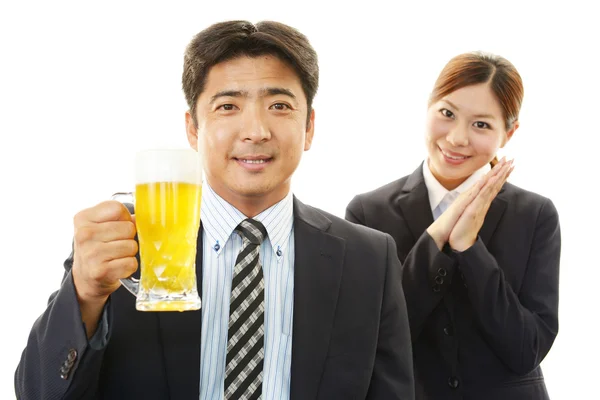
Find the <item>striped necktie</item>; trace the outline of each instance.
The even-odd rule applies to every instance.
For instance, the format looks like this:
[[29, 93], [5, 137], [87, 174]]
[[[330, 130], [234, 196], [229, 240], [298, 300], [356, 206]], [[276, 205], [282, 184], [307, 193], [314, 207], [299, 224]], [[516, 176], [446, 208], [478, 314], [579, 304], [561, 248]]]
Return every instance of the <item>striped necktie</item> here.
[[226, 399], [260, 399], [262, 394], [262, 385], [264, 350], [264, 281], [262, 267], [259, 261], [259, 255], [260, 245], [267, 235], [265, 227], [259, 222], [252, 219], [246, 219], [239, 224], [235, 230], [242, 238], [243, 243], [234, 268], [231, 291], [226, 366], [224, 391]]

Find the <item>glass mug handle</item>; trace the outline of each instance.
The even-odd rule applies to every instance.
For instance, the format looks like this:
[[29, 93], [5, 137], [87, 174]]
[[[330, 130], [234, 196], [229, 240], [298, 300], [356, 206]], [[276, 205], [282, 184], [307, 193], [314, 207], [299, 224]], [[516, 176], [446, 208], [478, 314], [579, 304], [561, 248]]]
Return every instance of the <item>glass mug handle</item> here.
[[[134, 196], [135, 196], [133, 192], [117, 192], [111, 196], [111, 199], [118, 201], [125, 205], [131, 214], [131, 215], [135, 215], [134, 206]], [[132, 294], [137, 297], [139, 289], [139, 279], [128, 277], [129, 278], [120, 279], [121, 284]], [[140, 266], [137, 267], [140, 268]]]

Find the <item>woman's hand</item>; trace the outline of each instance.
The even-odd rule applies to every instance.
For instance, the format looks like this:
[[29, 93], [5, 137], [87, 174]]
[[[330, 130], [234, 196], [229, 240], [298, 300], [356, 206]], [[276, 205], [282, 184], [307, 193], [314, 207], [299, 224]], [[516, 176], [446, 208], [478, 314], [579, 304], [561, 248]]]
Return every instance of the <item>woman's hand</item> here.
[[[455, 223], [449, 235], [448, 242], [451, 248], [458, 251], [465, 251], [474, 244], [481, 228], [491, 203], [499, 192], [514, 168], [512, 160], [507, 163], [503, 158], [502, 165], [498, 164], [495, 168], [482, 179], [483, 183], [482, 187], [466, 207], [460, 206], [463, 211]], [[453, 205], [446, 210], [448, 211], [454, 206]]]

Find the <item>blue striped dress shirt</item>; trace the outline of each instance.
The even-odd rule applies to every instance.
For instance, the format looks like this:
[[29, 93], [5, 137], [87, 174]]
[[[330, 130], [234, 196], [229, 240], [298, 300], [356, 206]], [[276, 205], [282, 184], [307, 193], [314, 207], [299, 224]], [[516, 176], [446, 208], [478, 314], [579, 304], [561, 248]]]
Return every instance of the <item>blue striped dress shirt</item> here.
[[[242, 244], [240, 236], [234, 232], [235, 227], [247, 217], [213, 191], [208, 184], [204, 182], [201, 209], [201, 218], [203, 230], [202, 330], [201, 335], [200, 400], [223, 400], [230, 299], [233, 268]], [[262, 399], [289, 399], [292, 343], [294, 268], [293, 198], [291, 191], [284, 199], [253, 218], [265, 225], [268, 236], [261, 245], [259, 257], [263, 268], [265, 287], [265, 339], [262, 395]]]

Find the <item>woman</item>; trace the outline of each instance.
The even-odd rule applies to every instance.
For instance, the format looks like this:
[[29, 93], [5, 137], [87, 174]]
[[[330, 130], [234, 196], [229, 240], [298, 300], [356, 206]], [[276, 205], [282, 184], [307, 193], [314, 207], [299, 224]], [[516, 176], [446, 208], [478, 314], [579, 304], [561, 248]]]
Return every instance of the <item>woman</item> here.
[[368, 193], [356, 196], [347, 207], [346, 219], [389, 233], [397, 242], [398, 255], [403, 264], [403, 285], [407, 301], [412, 335], [417, 399], [497, 399], [526, 400], [549, 399], [539, 364], [550, 350], [558, 330], [558, 285], [561, 238], [557, 211], [549, 199], [505, 182], [513, 168], [512, 161], [498, 160], [495, 155], [512, 137], [519, 125], [518, 116], [523, 96], [522, 80], [514, 66], [502, 57], [468, 52], [453, 58], [442, 71], [435, 85], [428, 107], [426, 137], [428, 159], [411, 174]]

